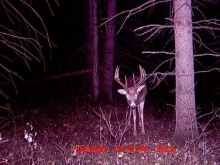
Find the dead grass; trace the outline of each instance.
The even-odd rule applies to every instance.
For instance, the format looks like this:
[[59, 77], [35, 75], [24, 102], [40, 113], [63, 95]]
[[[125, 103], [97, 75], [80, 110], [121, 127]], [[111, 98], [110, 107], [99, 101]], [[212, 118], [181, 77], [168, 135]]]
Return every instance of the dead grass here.
[[[0, 164], [18, 164], [27, 165], [31, 164], [40, 165], [44, 164], [59, 165], [67, 164], [68, 165], [77, 164], [111, 165], [116, 164], [123, 165], [136, 164], [134, 165], [143, 164], [165, 165], [172, 164], [174, 165], [179, 164], [220, 164], [220, 158], [219, 154], [220, 148], [220, 128], [218, 127], [208, 130], [203, 130], [199, 143], [195, 142], [189, 142], [183, 149], [179, 149], [173, 146], [171, 139], [174, 132], [175, 124], [173, 113], [167, 113], [159, 118], [155, 116], [150, 112], [159, 111], [152, 106], [146, 106], [145, 111], [145, 125], [146, 135], [140, 135], [140, 129], [137, 130], [138, 134], [136, 138], [133, 135], [133, 127], [128, 125], [127, 126], [126, 113], [124, 106], [116, 105], [101, 105], [97, 106], [73, 104], [61, 104], [53, 102], [44, 107], [20, 109], [14, 107], [0, 118]], [[88, 150], [80, 152], [77, 147], [87, 146], [106, 147], [106, 151], [102, 152]]]

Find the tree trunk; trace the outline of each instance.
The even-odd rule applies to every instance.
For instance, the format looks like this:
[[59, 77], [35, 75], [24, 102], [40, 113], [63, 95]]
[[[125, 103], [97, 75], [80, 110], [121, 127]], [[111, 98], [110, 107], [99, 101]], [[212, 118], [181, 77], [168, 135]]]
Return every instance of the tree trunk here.
[[[113, 88], [112, 90], [113, 82], [114, 63], [114, 48], [115, 30], [115, 23], [114, 18], [113, 20], [109, 22], [106, 24], [106, 28], [104, 44], [104, 53], [102, 79], [103, 96], [108, 99], [108, 101], [112, 102], [112, 94]], [[106, 17], [109, 18], [114, 17], [112, 16], [116, 15], [116, 0], [107, 0], [107, 3], [106, 8], [107, 12]]]
[[173, 4], [174, 8], [174, 22], [175, 44], [175, 63], [176, 85], [176, 122], [175, 133], [173, 137], [174, 142], [179, 146], [182, 147], [187, 141], [192, 140], [196, 140], [199, 135], [197, 123], [196, 118], [195, 97], [194, 84], [194, 61], [193, 52], [192, 29], [192, 19], [191, 10], [192, 12], [191, 4], [191, 0], [174, 0]]
[[89, 52], [88, 52], [92, 58], [92, 80], [93, 98], [94, 102], [96, 102], [98, 100], [99, 92], [99, 83], [98, 66], [98, 45], [98, 38], [97, 13], [97, 0], [90, 0], [89, 3], [89, 29], [89, 37], [88, 35], [89, 41]]

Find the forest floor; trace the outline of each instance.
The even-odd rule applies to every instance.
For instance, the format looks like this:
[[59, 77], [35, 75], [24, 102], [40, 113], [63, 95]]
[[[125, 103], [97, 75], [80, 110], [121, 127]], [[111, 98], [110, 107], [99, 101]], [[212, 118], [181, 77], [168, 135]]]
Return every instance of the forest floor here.
[[[213, 129], [207, 129], [201, 133], [200, 142], [189, 142], [185, 147], [180, 149], [174, 145], [171, 139], [175, 129], [174, 110], [167, 110], [161, 115], [154, 115], [161, 110], [150, 105], [146, 105], [144, 114], [145, 128], [146, 134], [141, 136], [139, 126], [137, 123], [137, 136], [133, 136], [133, 123], [129, 126], [127, 123], [125, 105], [116, 104], [114, 105], [102, 105], [94, 106], [83, 104], [68, 104], [55, 102], [51, 102], [47, 106], [31, 108], [26, 107], [21, 109], [17, 107], [9, 106], [7, 112], [1, 113], [0, 122], [0, 164], [30, 165], [66, 165], [76, 164], [105, 165], [112, 165], [116, 164], [121, 165], [144, 165], [166, 165], [170, 164], [174, 165], [187, 164], [205, 164], [209, 165], [220, 164], [220, 126], [210, 127]], [[206, 123], [199, 123], [201, 127]]]

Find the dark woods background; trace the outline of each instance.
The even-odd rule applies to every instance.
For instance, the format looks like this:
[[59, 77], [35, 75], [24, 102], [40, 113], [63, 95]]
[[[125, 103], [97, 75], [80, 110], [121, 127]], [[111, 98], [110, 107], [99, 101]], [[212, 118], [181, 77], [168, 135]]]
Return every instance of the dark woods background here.
[[[18, 91], [17, 96], [12, 85], [4, 84], [4, 88], [14, 100], [7, 100], [1, 96], [2, 102], [13, 102], [21, 104], [27, 104], [33, 106], [41, 105], [52, 100], [63, 101], [78, 101], [87, 103], [92, 100], [91, 89], [91, 82], [90, 73], [85, 73], [63, 78], [57, 78], [53, 80], [48, 80], [45, 78], [56, 75], [61, 75], [65, 73], [89, 69], [89, 63], [90, 57], [86, 54], [85, 47], [87, 40], [88, 6], [85, 0], [81, 1], [77, 0], [74, 1], [62, 0], [59, 7], [51, 2], [51, 8], [53, 9], [54, 17], [49, 14], [47, 6], [37, 3], [33, 3], [36, 10], [40, 13], [46, 24], [51, 40], [56, 46], [51, 49], [45, 43], [43, 51], [44, 57], [44, 62], [38, 62], [34, 61], [30, 63], [30, 71], [19, 58], [13, 58], [13, 62], [9, 64], [25, 80], [15, 79]], [[173, 38], [173, 34], [165, 31], [157, 35], [149, 42], [144, 42], [145, 37], [139, 37], [132, 31], [136, 28], [151, 23], [164, 24], [166, 16], [168, 19], [172, 14], [170, 10], [169, 3], [161, 5], [158, 5], [150, 11], [145, 11], [133, 16], [129, 19], [121, 30], [116, 36], [115, 43], [115, 67], [119, 64], [122, 73], [128, 75], [134, 72], [138, 75], [138, 64], [143, 65], [148, 75], [163, 61], [167, 59], [167, 56], [163, 54], [157, 55], [150, 55], [142, 54], [143, 51], [157, 51], [155, 50], [173, 51], [174, 41], [166, 43]], [[219, 106], [220, 100], [220, 75], [215, 71], [210, 73], [196, 74], [195, 81], [197, 106], [206, 110], [211, 110], [213, 105]], [[174, 77], [167, 76], [163, 82], [155, 88], [148, 90], [147, 102], [163, 107], [167, 104], [174, 105], [175, 100], [175, 81]], [[214, 67], [219, 67], [219, 59], [211, 57], [201, 57], [200, 62], [195, 59], [195, 71], [207, 69], [211, 66]], [[141, 4], [146, 1], [125, 0], [117, 1], [117, 13], [126, 10], [131, 9]], [[206, 3], [202, 8], [207, 18], [220, 17], [219, 9], [219, 5]], [[102, 67], [103, 41], [103, 36], [105, 25], [99, 28], [99, 53], [100, 72]], [[98, 1], [98, 10], [99, 24], [103, 23], [105, 16], [105, 1]], [[212, 38], [208, 36], [208, 32], [201, 32], [199, 37], [203, 38], [205, 43], [211, 43], [216, 42], [219, 46], [219, 36]], [[116, 18], [116, 32], [118, 31], [125, 16], [123, 15]], [[161, 68], [161, 71], [174, 70], [174, 62]], [[9, 23], [7, 16], [1, 14], [3, 23], [9, 26], [17, 26]], [[118, 86], [114, 83], [114, 100], [123, 99], [116, 92]], [[202, 15], [196, 11], [193, 14], [193, 20], [196, 20]], [[195, 45], [196, 53], [203, 52], [199, 45]], [[147, 79], [148, 88], [152, 88], [151, 79]], [[27, 17], [31, 17], [28, 10], [23, 12], [27, 13]], [[8, 52], [2, 46], [1, 51]], [[32, 19], [33, 23], [36, 20]], [[40, 25], [38, 28], [41, 29]], [[39, 80], [36, 82], [32, 81]]]

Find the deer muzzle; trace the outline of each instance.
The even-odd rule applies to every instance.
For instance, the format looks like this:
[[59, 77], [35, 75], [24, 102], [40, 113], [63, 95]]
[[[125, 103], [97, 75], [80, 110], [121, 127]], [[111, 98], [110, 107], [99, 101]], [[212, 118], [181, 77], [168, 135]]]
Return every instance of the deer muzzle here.
[[131, 110], [135, 110], [137, 106], [135, 103], [136, 102], [132, 102], [130, 105]]

